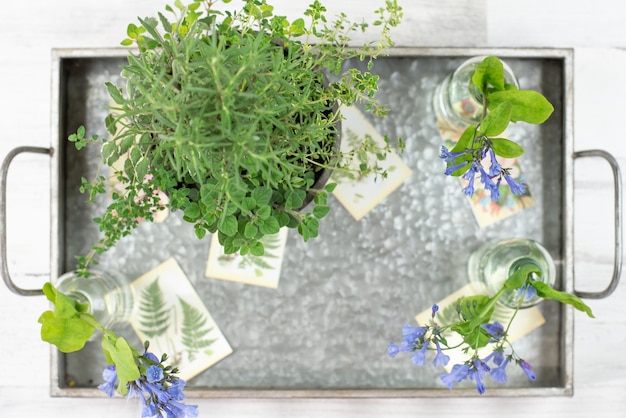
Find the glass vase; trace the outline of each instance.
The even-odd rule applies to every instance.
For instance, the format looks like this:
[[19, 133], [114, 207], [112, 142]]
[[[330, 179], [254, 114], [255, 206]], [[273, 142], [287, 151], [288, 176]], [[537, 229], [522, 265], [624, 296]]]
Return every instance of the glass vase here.
[[133, 309], [135, 297], [132, 287], [125, 283], [118, 276], [98, 271], [91, 271], [89, 277], [78, 277], [75, 272], [69, 272], [59, 277], [55, 284], [57, 290], [75, 299], [81, 303], [88, 303], [88, 311], [97, 321], [106, 328], [122, 323], [128, 322]]
[[[433, 104], [435, 113], [439, 122], [447, 125], [452, 128], [463, 129], [472, 124], [478, 123], [481, 119], [483, 112], [483, 100], [482, 93], [471, 81], [475, 67], [486, 57], [480, 56], [465, 60], [453, 73], [449, 75], [436, 87], [433, 98]], [[508, 65], [503, 62], [505, 83], [514, 85], [519, 89], [519, 83], [516, 76]]]
[[[527, 265], [531, 265], [539, 269], [542, 275], [535, 275], [534, 279], [553, 286], [556, 278], [556, 271], [553, 259], [545, 248], [534, 240], [523, 238], [514, 238], [486, 244], [473, 253], [469, 258], [468, 267], [468, 274], [474, 290], [478, 293], [493, 296], [500, 290], [504, 282], [517, 270]], [[524, 308], [536, 305], [542, 300], [537, 294], [530, 297], [521, 290], [507, 290], [499, 300], [499, 304], [512, 309], [519, 307]]]

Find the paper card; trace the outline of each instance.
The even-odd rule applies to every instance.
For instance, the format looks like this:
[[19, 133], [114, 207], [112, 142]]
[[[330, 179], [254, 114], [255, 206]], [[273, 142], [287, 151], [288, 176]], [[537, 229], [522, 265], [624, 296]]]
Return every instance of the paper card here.
[[141, 341], [150, 340], [150, 351], [160, 358], [163, 353], [167, 353], [169, 357], [168, 364], [179, 368], [179, 377], [185, 380], [189, 380], [229, 355], [233, 352], [231, 347], [185, 274], [174, 258], [170, 258], [157, 267], [138, 278], [131, 285], [135, 292], [136, 304], [130, 323]]
[[[387, 171], [388, 175], [387, 179], [376, 178], [374, 174], [357, 179], [350, 179], [344, 176], [340, 176], [335, 172], [332, 177], [332, 181], [336, 182], [337, 186], [333, 194], [345, 208], [357, 221], [362, 218], [372, 209], [395, 190], [411, 175], [411, 171], [396, 153], [390, 152], [385, 160], [377, 161], [378, 165]], [[360, 141], [369, 137], [382, 147], [386, 145], [383, 138], [374, 127], [356, 107], [342, 107], [341, 112], [344, 117], [342, 121], [342, 137], [341, 148], [342, 152], [348, 152], [352, 149], [354, 140]], [[354, 165], [359, 164], [355, 160]]]
[[[519, 310], [508, 332], [508, 340], [512, 343], [545, 323], [545, 319], [537, 306]], [[471, 296], [476, 294], [471, 284], [468, 284], [438, 302], [439, 310], [436, 316], [436, 320], [439, 325], [445, 325], [457, 320], [457, 315], [454, 303], [461, 297]], [[492, 317], [492, 322], [497, 321], [506, 327], [512, 317], [514, 310], [505, 308], [497, 304]], [[449, 372], [453, 365], [463, 363], [468, 359], [467, 355], [461, 351], [462, 347], [444, 352], [451, 357], [448, 364], [445, 368]], [[429, 308], [416, 316], [416, 322], [421, 326], [428, 324], [432, 317], [432, 310]], [[455, 333], [445, 334], [449, 346], [454, 346], [462, 343], [462, 338]], [[487, 346], [478, 350], [479, 355], [482, 359], [492, 352], [492, 346]]]
[[[490, 192], [485, 190], [481, 182], [476, 178], [474, 183], [475, 189], [473, 196], [467, 198], [477, 223], [481, 227], [485, 227], [513, 215], [518, 212], [535, 204], [535, 200], [532, 196], [528, 187], [522, 195], [514, 195], [505, 183], [500, 185], [501, 198], [495, 202], [491, 201], [491, 197]], [[447, 123], [440, 119], [437, 122], [437, 126], [446, 146], [450, 149], [454, 146], [462, 134], [463, 130]], [[523, 171], [517, 159], [503, 159], [499, 157], [498, 160], [503, 167], [510, 167], [512, 177], [515, 178], [523, 177]], [[461, 189], [467, 185], [468, 181], [460, 177]]]
[[265, 254], [260, 256], [233, 254], [224, 254], [224, 251], [217, 238], [217, 233], [212, 236], [207, 267], [205, 273], [206, 277], [232, 281], [253, 285], [274, 288], [278, 287], [283, 258], [288, 234], [288, 228], [282, 228], [278, 234], [266, 236], [261, 239], [265, 249]]

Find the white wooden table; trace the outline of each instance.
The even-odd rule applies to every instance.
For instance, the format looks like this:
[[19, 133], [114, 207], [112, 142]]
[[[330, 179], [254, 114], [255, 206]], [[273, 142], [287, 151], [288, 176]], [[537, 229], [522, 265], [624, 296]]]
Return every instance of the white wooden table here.
[[[399, 46], [480, 46], [575, 47], [575, 150], [599, 148], [609, 151], [626, 168], [626, 136], [623, 131], [626, 113], [622, 98], [626, 97], [626, 52], [619, 49], [626, 46], [626, 7], [621, 0], [582, 1], [578, 0], [402, 0], [407, 21], [395, 34]], [[567, 398], [339, 400], [198, 400], [202, 417], [397, 417], [466, 415], [473, 416], [626, 417], [626, 359], [623, 354], [626, 343], [626, 284], [621, 284], [609, 299], [589, 302], [598, 318], [593, 320], [581, 314], [575, 314], [574, 397]], [[165, 0], [115, 0], [103, 1], [67, 0], [33, 0], [29, 2], [5, 1], [0, 9], [1, 88], [0, 93], [0, 159], [18, 145], [50, 146], [50, 48], [71, 47], [117, 47], [129, 22], [163, 8]], [[48, 306], [43, 297], [23, 299], [0, 285], [0, 371], [0, 417], [44, 417], [140, 417], [139, 403], [125, 400], [49, 398], [49, 347], [39, 340], [38, 315]], [[49, 242], [49, 166], [45, 156], [19, 157], [12, 168], [8, 186], [9, 202], [9, 264], [14, 277], [23, 287], [39, 287], [48, 276]], [[607, 285], [612, 269], [612, 180], [609, 168], [600, 159], [576, 162], [575, 247], [577, 288], [596, 291]], [[354, 16], [363, 16], [380, 3], [375, 0], [345, 0], [333, 2], [332, 11], [342, 9]], [[290, 14], [302, 9], [309, 0], [276, 0], [276, 9]]]

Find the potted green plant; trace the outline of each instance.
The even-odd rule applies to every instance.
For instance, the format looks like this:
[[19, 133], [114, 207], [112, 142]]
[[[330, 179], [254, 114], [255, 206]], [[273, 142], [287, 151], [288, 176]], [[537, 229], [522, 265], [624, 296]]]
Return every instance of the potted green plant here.
[[[95, 220], [105, 235], [89, 255], [79, 258], [79, 269], [85, 269], [95, 254], [107, 250], [136, 226], [139, 219], [152, 220], [156, 212], [166, 208], [182, 211], [185, 220], [194, 224], [196, 234], [200, 239], [207, 233], [217, 233], [226, 253], [262, 255], [264, 250], [260, 237], [278, 232], [281, 227], [296, 228], [305, 241], [318, 235], [319, 220], [328, 213], [327, 194], [333, 185], [324, 186], [329, 170], [351, 171], [350, 158], [364, 158], [364, 153], [373, 152], [383, 157], [388, 149], [373, 149], [367, 140], [348, 155], [341, 153], [339, 147], [341, 113], [339, 105], [350, 106], [359, 103], [367, 112], [383, 117], [388, 110], [374, 99], [379, 78], [368, 71], [341, 67], [345, 60], [355, 58], [370, 62], [392, 44], [389, 31], [401, 21], [402, 9], [392, 0], [375, 12], [376, 20], [370, 23], [353, 23], [342, 13], [332, 22], [326, 18], [326, 8], [317, 0], [306, 9], [302, 17], [291, 21], [273, 13], [273, 7], [264, 0], [246, 0], [240, 10], [220, 12], [216, 3], [229, 0], [194, 0], [187, 6], [178, 1], [165, 8], [172, 19], [159, 12], [157, 18], [139, 19], [139, 25], [130, 24], [123, 45], [137, 47], [137, 53], [131, 53], [121, 73], [127, 84], [123, 90], [107, 82], [112, 103], [106, 125], [110, 138], [86, 137], [82, 127], [68, 138], [80, 149], [91, 142], [102, 146], [102, 162], [110, 167], [124, 163], [110, 174], [126, 185], [125, 193], [113, 193], [113, 201], [102, 216]], [[348, 47], [353, 33], [365, 31], [369, 26], [375, 26], [381, 33], [380, 40], [357, 48]], [[94, 181], [83, 180], [83, 189], [92, 198], [105, 191], [105, 176], [100, 176]], [[379, 170], [366, 164], [357, 164], [360, 175]], [[300, 211], [311, 199], [315, 204], [312, 210]]]

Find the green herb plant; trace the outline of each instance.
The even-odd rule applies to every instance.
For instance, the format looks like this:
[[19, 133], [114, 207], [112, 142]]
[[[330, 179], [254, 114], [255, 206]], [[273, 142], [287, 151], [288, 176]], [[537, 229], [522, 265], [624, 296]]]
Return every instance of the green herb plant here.
[[[335, 185], [317, 182], [323, 172], [332, 169], [340, 172], [353, 170], [349, 161], [372, 150], [357, 148], [349, 153], [341, 153], [339, 147], [341, 106], [358, 105], [373, 115], [382, 117], [389, 111], [374, 98], [379, 77], [369, 72], [374, 59], [392, 44], [389, 31], [400, 23], [402, 11], [396, 0], [386, 0], [384, 6], [375, 11], [375, 21], [356, 23], [343, 14], [330, 21], [326, 9], [319, 0], [314, 0], [299, 18], [292, 20], [276, 14], [266, 0], [245, 0], [240, 10], [220, 11], [217, 3], [231, 3], [226, 0], [194, 0], [186, 6], [178, 0], [156, 17], [139, 19], [139, 24], [130, 24], [123, 45], [135, 47], [122, 71], [126, 84], [123, 90], [111, 83], [105, 84], [113, 102], [105, 122], [110, 138], [87, 137], [83, 126], [68, 138], [79, 149], [92, 144], [102, 147], [102, 162], [109, 167], [124, 159], [123, 167], [108, 174], [126, 184], [125, 193], [113, 193], [113, 201], [102, 216], [95, 219], [104, 235], [88, 255], [79, 257], [79, 270], [84, 272], [96, 254], [107, 250], [136, 227], [139, 219], [152, 220], [155, 213], [166, 208], [182, 211], [184, 220], [193, 223], [198, 239], [215, 232], [226, 253], [263, 255], [264, 249], [261, 238], [278, 232], [281, 227], [295, 228], [305, 241], [318, 236], [319, 222], [328, 212], [327, 195]], [[349, 47], [353, 34], [366, 31], [374, 26], [380, 34], [380, 40], [356, 48]], [[94, 181], [83, 180], [82, 189], [92, 200], [105, 190], [106, 176], [98, 175]], [[385, 176], [385, 172], [376, 166], [357, 163], [359, 173]], [[346, 68], [344, 62], [349, 59], [368, 60], [368, 71]], [[373, 154], [383, 159], [392, 146], [388, 145], [375, 150]], [[311, 210], [301, 210], [311, 199], [315, 203]], [[160, 192], [168, 196], [167, 205], [159, 197]]]

